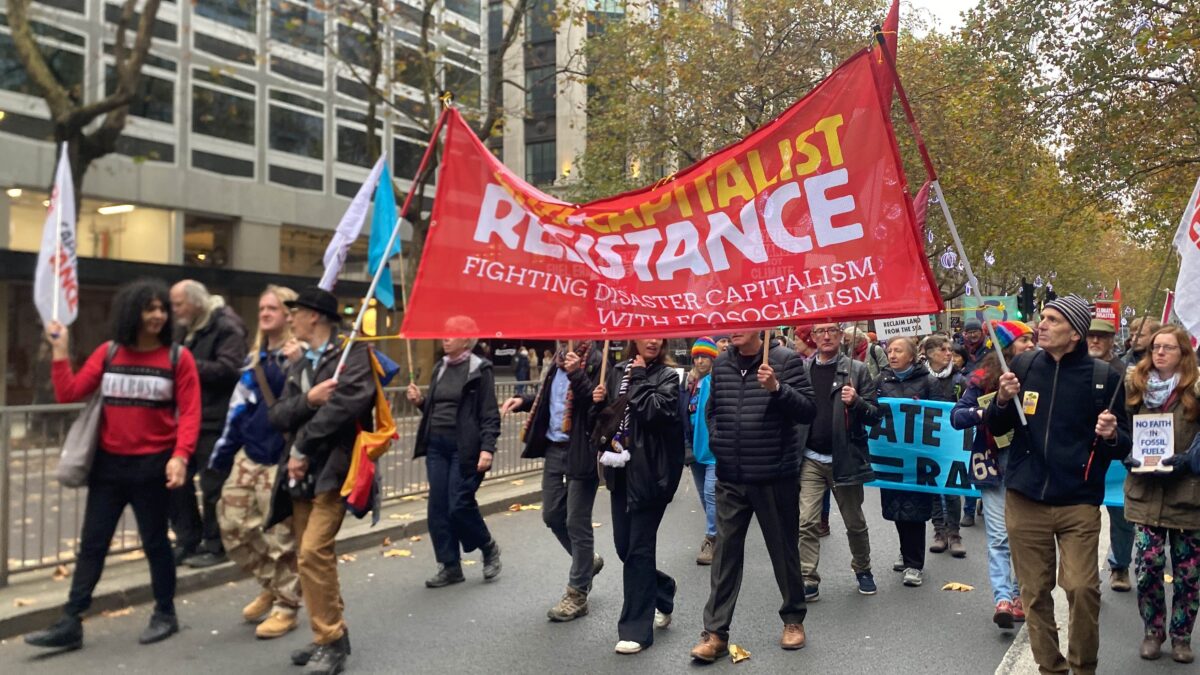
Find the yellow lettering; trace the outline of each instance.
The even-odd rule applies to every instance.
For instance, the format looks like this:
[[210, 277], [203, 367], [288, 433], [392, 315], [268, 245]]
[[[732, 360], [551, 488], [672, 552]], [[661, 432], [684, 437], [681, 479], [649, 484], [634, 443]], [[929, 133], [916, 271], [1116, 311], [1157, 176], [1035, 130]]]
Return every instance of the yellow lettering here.
[[655, 224], [655, 216], [660, 213], [669, 209], [672, 201], [673, 193], [670, 191], [665, 191], [659, 199], [645, 202], [639, 208], [642, 219], [646, 225], [651, 226]]
[[702, 211], [712, 211], [714, 208], [711, 195], [708, 188], [708, 180], [712, 172], [705, 172], [693, 181], [700, 203]]
[[791, 143], [787, 140], [781, 140], [778, 145], [781, 161], [781, 168], [778, 179], [786, 181], [792, 179], [792, 168], [791, 164], [792, 152], [792, 148]]
[[682, 184], [674, 188], [674, 193], [679, 210], [681, 216], [685, 218], [691, 217], [693, 211], [688, 197], [686, 193], [686, 187]]
[[823, 133], [831, 165], [834, 167], [840, 166], [843, 162], [843, 157], [837, 132], [839, 128], [843, 125], [843, 118], [840, 114], [824, 118], [817, 123], [815, 130]]
[[757, 150], [752, 150], [747, 153], [747, 157], [756, 193], [762, 193], [767, 188], [778, 182], [778, 176], [769, 180], [766, 178], [760, 155]]
[[804, 157], [804, 161], [800, 163], [795, 167], [796, 176], [803, 176], [815, 172], [819, 166], [822, 158], [819, 149], [807, 140], [815, 131], [815, 129], [810, 129], [800, 134], [796, 139], [796, 149], [799, 154]]
[[630, 208], [619, 214], [613, 214], [607, 222], [611, 232], [619, 232], [627, 226], [631, 226], [635, 228], [640, 228], [644, 226], [641, 220], [632, 208]]
[[754, 193], [739, 164], [731, 158], [719, 166], [716, 173], [717, 195], [717, 204], [720, 209], [728, 206], [734, 197], [741, 197], [746, 201], [753, 201]]

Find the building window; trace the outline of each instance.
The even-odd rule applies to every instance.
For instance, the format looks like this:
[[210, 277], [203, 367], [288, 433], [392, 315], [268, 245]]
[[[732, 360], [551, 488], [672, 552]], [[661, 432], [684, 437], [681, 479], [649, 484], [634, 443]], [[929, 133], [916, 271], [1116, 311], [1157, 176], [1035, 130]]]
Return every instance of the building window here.
[[250, 145], [255, 144], [255, 99], [198, 85], [193, 85], [192, 124], [193, 132]]
[[282, 44], [287, 44], [317, 54], [324, 54], [325, 24], [325, 14], [314, 8], [310, 2], [302, 2], [298, 0], [271, 0], [271, 11], [270, 38]]
[[372, 50], [372, 43], [368, 34], [345, 24], [339, 24], [337, 33], [338, 37], [338, 54], [341, 60], [347, 64], [359, 69], [365, 70], [369, 69]]
[[268, 178], [271, 182], [291, 187], [315, 191], [319, 192], [323, 191], [323, 183], [324, 179], [322, 175], [271, 164], [268, 168]]
[[480, 74], [451, 64], [445, 64], [445, 88], [454, 94], [455, 100], [463, 106], [477, 109], [480, 105], [481, 78]]
[[447, 9], [478, 23], [481, 18], [481, 0], [446, 0], [445, 5]]
[[554, 42], [556, 35], [554, 17], [555, 5], [554, 0], [530, 0], [526, 19], [526, 39], [528, 43]]
[[255, 162], [197, 150], [193, 150], [191, 155], [193, 168], [209, 171], [228, 177], [254, 178]]
[[236, 220], [188, 214], [184, 218], [184, 262], [185, 266], [221, 268], [228, 268]]
[[411, 179], [415, 178], [425, 151], [425, 145], [397, 137], [394, 140], [393, 166], [394, 174], [397, 178], [406, 179]]
[[[295, 226], [285, 225], [280, 228], [280, 274], [308, 277], [320, 277], [324, 270], [323, 255], [332, 237], [332, 231]], [[350, 280], [368, 280], [367, 267], [368, 237], [359, 237], [351, 246], [339, 278]]]
[[543, 185], [553, 183], [556, 178], [556, 144], [553, 140], [548, 142], [532, 143], [526, 145], [526, 180], [536, 185]]
[[[79, 51], [60, 40], [51, 41], [39, 38], [39, 46], [48, 66], [58, 81], [69, 90], [82, 90], [84, 75], [84, 55], [82, 50], [83, 38], [68, 34], [79, 39]], [[15, 47], [8, 33], [0, 32], [0, 89], [41, 97], [40, 92], [28, 78], [24, 68], [17, 57]], [[34, 23], [35, 31], [42, 34], [37, 28], [40, 24]]]
[[193, 4], [193, 10], [197, 15], [249, 32], [256, 32], [257, 0], [201, 0]]
[[294, 108], [272, 103], [269, 109], [269, 145], [271, 149], [319, 160], [323, 158], [324, 122], [323, 117], [302, 112]]
[[[147, 74], [143, 72], [140, 78], [132, 101], [129, 106], [129, 114], [147, 119], [169, 124], [173, 123], [174, 98], [174, 82]], [[105, 68], [106, 96], [115, 93], [117, 86], [116, 69], [110, 65]]]
[[[368, 137], [365, 129], [339, 124], [336, 131], [337, 141], [337, 162], [368, 168], [374, 164], [367, 141]], [[380, 142], [378, 129], [376, 135], [376, 143]]]
[[195, 33], [193, 42], [197, 50], [231, 61], [247, 65], [254, 65], [256, 61], [256, 52], [255, 48], [237, 44], [201, 33]]
[[422, 68], [422, 59], [419, 51], [403, 46], [397, 46], [394, 51], [394, 79], [401, 83], [417, 89], [424, 89], [424, 74]]
[[555, 66], [542, 66], [534, 68], [527, 68], [525, 72], [526, 102], [526, 113], [533, 117], [541, 117], [554, 116], [556, 107], [555, 98]]
[[[98, 209], [117, 205], [113, 202], [97, 200], [85, 197], [82, 201], [77, 224], [77, 254], [82, 257], [166, 264], [170, 260], [169, 239], [164, 233], [169, 232], [174, 215], [172, 211], [126, 203], [117, 213], [101, 214]], [[34, 252], [39, 250], [47, 210], [44, 204], [48, 197], [47, 193], [27, 189], [18, 197], [12, 198], [9, 221], [9, 249]]]
[[321, 87], [324, 82], [324, 72], [318, 69], [307, 67], [279, 57], [272, 54], [270, 61], [270, 69], [272, 73], [306, 84]]

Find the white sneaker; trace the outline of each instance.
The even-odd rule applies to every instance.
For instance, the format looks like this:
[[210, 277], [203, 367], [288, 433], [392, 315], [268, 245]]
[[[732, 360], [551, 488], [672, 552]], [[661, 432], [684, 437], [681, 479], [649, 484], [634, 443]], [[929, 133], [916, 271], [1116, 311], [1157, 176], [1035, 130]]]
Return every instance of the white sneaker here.
[[897, 572], [904, 572], [906, 568], [903, 555], [900, 555], [893, 564], [892, 569]]
[[922, 585], [923, 581], [923, 571], [915, 568], [909, 568], [904, 571], [903, 579], [903, 583], [905, 586], [918, 587]]
[[617, 643], [615, 647], [616, 653], [629, 655], [639, 653], [644, 647], [639, 643], [631, 641], [626, 641], [622, 640]]
[[672, 618], [672, 614], [666, 614], [656, 609], [655, 608], [654, 624], [655, 628], [664, 629], [670, 625]]

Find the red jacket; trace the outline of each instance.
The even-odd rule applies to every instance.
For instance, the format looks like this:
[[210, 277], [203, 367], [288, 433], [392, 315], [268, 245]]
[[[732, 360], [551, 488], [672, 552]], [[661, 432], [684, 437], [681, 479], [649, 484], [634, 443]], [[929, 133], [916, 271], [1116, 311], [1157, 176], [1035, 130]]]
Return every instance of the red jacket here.
[[173, 374], [170, 365], [170, 348], [164, 346], [146, 353], [120, 346], [106, 368], [105, 363], [109, 343], [103, 343], [93, 352], [77, 373], [73, 373], [68, 359], [56, 359], [52, 365], [52, 377], [57, 400], [66, 403], [83, 400], [102, 386], [103, 400], [99, 446], [109, 453], [121, 455], [149, 455], [172, 449], [174, 456], [189, 460], [195, 449], [200, 426], [200, 389], [195, 362], [188, 349], [181, 349]]

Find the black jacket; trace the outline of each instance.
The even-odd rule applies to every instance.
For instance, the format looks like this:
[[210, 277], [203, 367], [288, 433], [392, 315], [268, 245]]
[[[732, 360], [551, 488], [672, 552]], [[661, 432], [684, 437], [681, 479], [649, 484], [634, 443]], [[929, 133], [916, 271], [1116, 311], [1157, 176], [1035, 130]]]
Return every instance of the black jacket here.
[[[903, 381], [899, 379], [893, 369], [887, 368], [882, 371], [878, 385], [878, 398], [890, 397], [895, 398], [951, 401], [943, 393], [942, 388], [924, 364], [917, 363], [909, 377]], [[901, 490], [881, 489], [881, 504], [883, 517], [887, 520], [909, 522], [922, 522], [930, 520], [932, 516], [932, 500], [938, 497], [929, 493]]]
[[[591, 415], [593, 411], [592, 392], [599, 383], [599, 374], [604, 356], [601, 348], [594, 346], [588, 352], [588, 358], [583, 367], [568, 375], [570, 389], [573, 393], [571, 429], [569, 435], [566, 476], [571, 479], [596, 479], [596, 451], [590, 444]], [[525, 447], [521, 457], [528, 459], [543, 458], [549, 441], [546, 436], [550, 419], [550, 397], [552, 384], [559, 369], [552, 361], [539, 390], [540, 396], [528, 391], [520, 395], [522, 402], [517, 411], [531, 411], [532, 419], [525, 439]]]
[[[866, 364], [856, 361], [845, 355], [839, 355], [833, 385], [830, 392], [814, 392], [814, 395], [826, 395], [832, 397], [833, 413], [833, 443], [829, 453], [833, 458], [833, 477], [835, 486], [860, 485], [875, 480], [869, 454], [867, 426], [875, 424], [880, 420], [880, 413], [877, 403], [876, 383], [869, 373]], [[841, 389], [849, 383], [858, 394], [855, 401], [848, 410], [841, 400]], [[805, 448], [810, 427], [806, 425], [801, 430], [800, 447]], [[811, 370], [815, 358], [805, 363], [805, 372], [811, 382]]]
[[710, 433], [710, 447], [716, 459], [718, 480], [737, 483], [765, 483], [798, 476], [803, 442], [800, 426], [812, 422], [816, 410], [814, 396], [802, 358], [790, 350], [779, 346], [770, 348], [769, 361], [780, 383], [779, 391], [769, 392], [757, 382], [757, 371], [762, 361], [761, 352], [745, 375], [739, 371], [736, 347], [731, 346], [714, 362], [707, 417]]
[[272, 426], [285, 435], [286, 443], [276, 481], [272, 513], [267, 527], [286, 518], [291, 512], [291, 500], [287, 488], [287, 463], [293, 449], [309, 460], [309, 472], [316, 478], [315, 494], [340, 489], [348, 473], [353, 450], [359, 429], [373, 430], [374, 425], [372, 412], [375, 400], [375, 387], [367, 345], [360, 342], [353, 343], [344, 369], [338, 378], [338, 383], [328, 401], [315, 409], [308, 404], [307, 391], [314, 385], [334, 377], [343, 349], [337, 332], [331, 338], [332, 346], [323, 353], [314, 368], [309, 358], [302, 358], [290, 367], [282, 393], [267, 414]]
[[[1111, 460], [1124, 458], [1131, 450], [1130, 422], [1124, 405], [1115, 405], [1118, 424], [1117, 437], [1111, 442], [1098, 439], [1094, 433], [1098, 416], [1117, 390], [1117, 402], [1124, 401], [1124, 388], [1121, 375], [1109, 367], [1103, 393], [1093, 391], [1095, 367], [1082, 342], [1078, 348], [1057, 361], [1044, 350], [1029, 351], [1013, 360], [1012, 371], [1023, 375], [1020, 396], [1002, 407], [994, 400], [988, 410], [987, 421], [993, 435], [998, 436], [1015, 430], [1004, 472], [1006, 487], [1038, 502], [1054, 505], [1102, 504], [1105, 491], [1105, 477]], [[1037, 395], [1036, 410], [1026, 414], [1028, 426], [1021, 425], [1016, 410], [1031, 392]]]
[[245, 326], [241, 319], [228, 307], [222, 306], [213, 310], [207, 324], [192, 335], [190, 339], [182, 339], [181, 343], [191, 351], [195, 360], [201, 388], [202, 411], [201, 430], [220, 432], [224, 427], [230, 399], [237, 383], [248, 352]]
[[[496, 399], [493, 367], [491, 361], [473, 354], [469, 357], [467, 378], [462, 392], [457, 411], [456, 439], [460, 469], [463, 475], [476, 474], [481, 451], [487, 451], [495, 455], [497, 442], [500, 432], [500, 416]], [[434, 368], [428, 392], [422, 402], [422, 419], [419, 425], [415, 444], [414, 459], [426, 455], [431, 419], [429, 402], [433, 400], [445, 362], [440, 359]]]
[[[605, 482], [612, 491], [616, 482], [623, 479], [627, 490], [627, 509], [631, 512], [669, 503], [675, 494], [682, 473], [684, 456], [682, 422], [679, 417], [679, 376], [674, 368], [655, 362], [644, 368], [633, 368], [630, 373], [628, 396], [630, 415], [627, 445], [630, 455], [628, 463], [622, 469], [604, 468]], [[632, 361], [627, 361], [612, 365], [607, 375], [605, 405], [612, 405], [617, 399], [621, 382]]]

